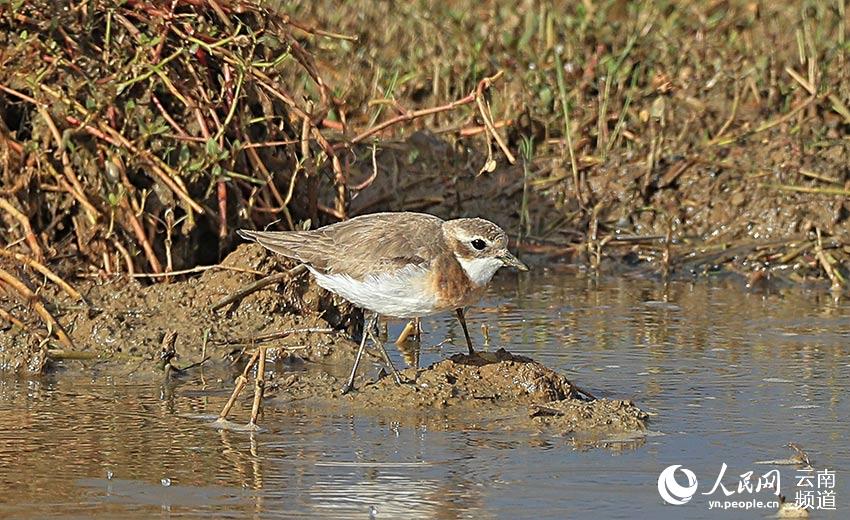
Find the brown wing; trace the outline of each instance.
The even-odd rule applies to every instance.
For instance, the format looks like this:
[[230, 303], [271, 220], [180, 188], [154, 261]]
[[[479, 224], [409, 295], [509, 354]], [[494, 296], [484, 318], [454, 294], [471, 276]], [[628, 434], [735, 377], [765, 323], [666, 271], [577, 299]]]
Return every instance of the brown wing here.
[[392, 271], [412, 264], [419, 265], [429, 263], [444, 248], [441, 228], [443, 221], [432, 215], [405, 212], [401, 213], [379, 213], [362, 216], [312, 231], [290, 232], [271, 232], [239, 231], [241, 236], [255, 240], [272, 251], [308, 264], [317, 269], [330, 273], [343, 272], [357, 279], [379, 271]]
[[333, 245], [314, 231], [274, 232], [243, 230], [238, 230], [237, 233], [246, 240], [253, 240], [270, 250], [283, 256], [297, 260], [321, 270], [325, 270], [328, 256], [326, 252], [331, 250]]

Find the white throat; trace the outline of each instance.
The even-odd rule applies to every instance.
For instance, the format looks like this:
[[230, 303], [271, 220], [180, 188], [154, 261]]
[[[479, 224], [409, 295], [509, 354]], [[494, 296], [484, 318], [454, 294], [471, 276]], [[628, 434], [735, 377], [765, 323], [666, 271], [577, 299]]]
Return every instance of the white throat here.
[[480, 287], [488, 284], [491, 279], [498, 269], [503, 266], [503, 262], [499, 259], [494, 257], [477, 258], [469, 259], [460, 257], [456, 255], [458, 261], [466, 274], [473, 284]]

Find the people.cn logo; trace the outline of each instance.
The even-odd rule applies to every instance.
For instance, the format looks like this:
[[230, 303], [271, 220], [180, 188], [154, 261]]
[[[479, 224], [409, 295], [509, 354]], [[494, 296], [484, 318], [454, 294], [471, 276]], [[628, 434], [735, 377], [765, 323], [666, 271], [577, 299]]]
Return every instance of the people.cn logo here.
[[[688, 503], [696, 492], [697, 488], [697, 479], [694, 472], [679, 465], [671, 465], [664, 469], [660, 474], [658, 480], [658, 490], [662, 499], [669, 504], [674, 505], [682, 505]], [[687, 486], [682, 486], [676, 481], [675, 474], [679, 467], [687, 479]]]

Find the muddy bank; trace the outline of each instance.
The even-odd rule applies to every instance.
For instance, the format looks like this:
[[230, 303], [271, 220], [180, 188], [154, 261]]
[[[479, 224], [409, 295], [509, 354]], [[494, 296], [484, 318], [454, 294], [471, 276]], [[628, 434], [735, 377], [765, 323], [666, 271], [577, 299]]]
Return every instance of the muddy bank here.
[[543, 428], [560, 433], [591, 432], [606, 434], [643, 430], [647, 416], [630, 402], [590, 398], [570, 380], [529, 358], [514, 355], [503, 349], [471, 355], [456, 354], [427, 368], [407, 368], [400, 373], [404, 384], [398, 385], [379, 368], [377, 353], [369, 351], [356, 380], [356, 391], [344, 396], [340, 392], [353, 360], [357, 344], [350, 339], [362, 325], [362, 313], [316, 286], [308, 275], [298, 270], [280, 283], [260, 289], [231, 304], [214, 310], [221, 300], [244, 289], [265, 272], [289, 272], [293, 266], [255, 244], [242, 245], [217, 268], [183, 281], [144, 286], [125, 277], [89, 281], [78, 286], [87, 303], [69, 302], [66, 294], [54, 294], [53, 312], [75, 345], [74, 350], [56, 348], [33, 328], [11, 328], [0, 334], [0, 361], [4, 368], [31, 372], [81, 370], [114, 375], [123, 381], [162, 379], [204, 367], [231, 381], [258, 344], [270, 347], [268, 394], [274, 406], [336, 407], [350, 411], [378, 414], [395, 413], [402, 417], [472, 419], [483, 428], [492, 422], [504, 428]]
[[[72, 365], [77, 361], [118, 369], [136, 367], [143, 372], [157, 371], [163, 355], [163, 340], [168, 333], [177, 334], [172, 346], [174, 365], [179, 367], [202, 361], [204, 354], [215, 363], [232, 354], [237, 357], [246, 347], [263, 341], [262, 336], [270, 334], [286, 335], [275, 340], [281, 347], [298, 349], [300, 358], [313, 359], [329, 355], [332, 346], [341, 341], [346, 328], [357, 330], [360, 312], [317, 287], [304, 272], [296, 272], [284, 282], [250, 294], [237, 303], [214, 311], [213, 306], [224, 298], [237, 292], [255, 281], [262, 272], [273, 271], [285, 272], [294, 267], [278, 257], [267, 254], [258, 246], [243, 245], [230, 255], [216, 268], [182, 281], [145, 285], [138, 279], [122, 275], [78, 282], [76, 286], [84, 301], [73, 301], [53, 285], [45, 285], [40, 292], [41, 298], [50, 302], [50, 309], [73, 343], [73, 348], [64, 348], [41, 331], [38, 319], [22, 302], [10, 308], [12, 314], [24, 317], [23, 327], [13, 325], [0, 334], [0, 362], [3, 367], [38, 372], [48, 368]], [[38, 286], [39, 278], [23, 276], [29, 285]]]

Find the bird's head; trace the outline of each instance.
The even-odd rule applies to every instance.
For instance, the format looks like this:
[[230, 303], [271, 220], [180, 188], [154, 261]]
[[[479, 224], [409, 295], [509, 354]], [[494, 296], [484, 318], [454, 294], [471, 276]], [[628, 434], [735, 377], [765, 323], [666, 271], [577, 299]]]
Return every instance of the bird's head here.
[[444, 238], [467, 275], [474, 284], [481, 286], [487, 284], [498, 269], [504, 266], [513, 267], [521, 271], [527, 271], [528, 267], [507, 250], [507, 235], [500, 227], [490, 221], [478, 218], [462, 218], [444, 222], [442, 227]]

